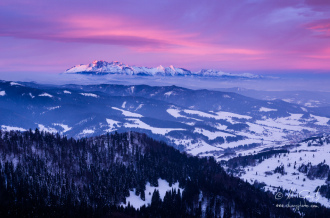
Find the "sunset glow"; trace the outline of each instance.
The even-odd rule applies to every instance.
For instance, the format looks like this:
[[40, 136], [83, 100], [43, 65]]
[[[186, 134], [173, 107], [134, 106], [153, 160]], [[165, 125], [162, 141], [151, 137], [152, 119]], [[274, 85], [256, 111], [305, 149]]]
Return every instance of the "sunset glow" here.
[[76, 64], [89, 63], [96, 59], [111, 61], [116, 60], [131, 65], [154, 67], [161, 65], [166, 66], [172, 65], [195, 70], [210, 68], [232, 72], [243, 71], [252, 73], [256, 71], [264, 73], [285, 72], [300, 70], [307, 70], [314, 73], [330, 73], [330, 1], [277, 1], [250, 0], [244, 1], [159, 1], [94, 1], [40, 1], [36, 0], [22, 1], [3, 0], [0, 4], [0, 73], [9, 72], [28, 72], [59, 73]]

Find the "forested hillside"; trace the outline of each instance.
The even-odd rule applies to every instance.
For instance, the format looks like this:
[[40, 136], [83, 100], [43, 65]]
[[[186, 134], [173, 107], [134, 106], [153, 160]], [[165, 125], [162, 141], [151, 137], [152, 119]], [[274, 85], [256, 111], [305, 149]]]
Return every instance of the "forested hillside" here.
[[[161, 142], [156, 141], [143, 134], [132, 132], [117, 134], [109, 134], [91, 138], [74, 139], [56, 134], [36, 131], [16, 132], [0, 132], [0, 217], [66, 217], [70, 216], [85, 217], [215, 217], [223, 216], [228, 217], [234, 216], [243, 217], [297, 217], [301, 215], [317, 217], [330, 217], [330, 210], [320, 206], [316, 208], [300, 208], [300, 214], [289, 209], [276, 207], [277, 204], [285, 204], [284, 200], [280, 201], [276, 200], [273, 194], [262, 191], [258, 185], [253, 186], [238, 178], [228, 175], [222, 167], [212, 158], [201, 158], [189, 156]], [[160, 198], [158, 191], [153, 192], [151, 205], [144, 206], [137, 210], [131, 206], [125, 207], [121, 206], [129, 195], [130, 190], [135, 190], [135, 194], [144, 200], [147, 181], [153, 186], [158, 186], [158, 178], [165, 180], [171, 185], [177, 181], [184, 192], [173, 189], [165, 194], [164, 200]], [[291, 204], [299, 204], [301, 199], [291, 199]]]

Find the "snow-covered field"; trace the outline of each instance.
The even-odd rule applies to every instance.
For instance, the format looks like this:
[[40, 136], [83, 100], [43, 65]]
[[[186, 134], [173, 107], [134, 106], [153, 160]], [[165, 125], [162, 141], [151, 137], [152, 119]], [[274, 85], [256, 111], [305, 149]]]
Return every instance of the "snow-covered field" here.
[[[263, 161], [255, 166], [248, 166], [243, 169], [245, 173], [243, 173], [240, 177], [252, 184], [256, 181], [263, 182], [268, 186], [264, 188], [276, 194], [278, 192], [278, 188], [281, 187], [284, 189], [292, 191], [293, 195], [305, 196], [308, 201], [320, 203], [330, 208], [330, 201], [322, 196], [316, 191], [318, 186], [325, 185], [326, 178], [316, 178], [312, 180], [308, 178], [305, 174], [298, 171], [299, 167], [303, 164], [307, 165], [309, 163], [314, 166], [315, 166], [321, 163], [330, 164], [330, 144], [326, 144], [322, 146], [308, 146], [308, 142], [303, 142], [300, 146], [290, 149], [290, 153], [283, 154], [274, 156]], [[279, 166], [284, 166], [285, 174], [275, 173], [272, 171]]]

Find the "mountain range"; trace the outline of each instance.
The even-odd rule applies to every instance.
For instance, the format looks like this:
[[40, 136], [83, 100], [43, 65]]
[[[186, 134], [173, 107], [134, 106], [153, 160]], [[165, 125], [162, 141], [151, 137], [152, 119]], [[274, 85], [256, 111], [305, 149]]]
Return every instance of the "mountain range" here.
[[178, 68], [171, 66], [167, 67], [159, 66], [154, 68], [144, 67], [130, 66], [123, 63], [117, 61], [109, 62], [104, 61], [94, 61], [89, 64], [81, 64], [68, 69], [63, 73], [68, 74], [87, 74], [98, 75], [115, 74], [126, 75], [149, 76], [182, 76], [205, 77], [215, 77], [232, 78], [236, 78], [255, 79], [262, 78], [262, 76], [248, 73], [240, 74], [233, 74], [211, 69], [203, 69], [199, 71], [195, 72], [182, 68]]
[[0, 117], [1, 128], [5, 130], [25, 130], [38, 128], [50, 132], [57, 132], [76, 138], [99, 135], [108, 132], [124, 132], [130, 130], [146, 133], [156, 139], [162, 140], [175, 147], [195, 155], [208, 155], [215, 156], [218, 160], [223, 159], [228, 152], [251, 152], [284, 143], [293, 143], [305, 138], [329, 130], [329, 115], [320, 112], [317, 108], [307, 108], [279, 100], [268, 101], [255, 99], [234, 93], [205, 90], [193, 90], [175, 86], [119, 85], [102, 84], [98, 85], [63, 85], [59, 86], [30, 83], [22, 83], [2, 81], [0, 85], [0, 110], [3, 116]]

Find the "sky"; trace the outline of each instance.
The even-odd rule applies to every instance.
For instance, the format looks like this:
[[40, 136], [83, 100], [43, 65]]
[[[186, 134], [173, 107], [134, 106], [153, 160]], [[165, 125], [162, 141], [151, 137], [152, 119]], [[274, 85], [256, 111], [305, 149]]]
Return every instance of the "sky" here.
[[0, 0], [0, 74], [31, 73], [49, 74], [60, 73], [75, 65], [90, 63], [95, 60], [119, 61], [129, 65], [153, 67], [173, 65], [191, 70], [210, 68], [232, 73], [243, 72], [263, 74], [314, 73], [330, 74], [330, 0], [247, 0], [237, 1], [207, 0], [203, 1], [197, 0], [182, 1], [174, 0], [63, 0]]

